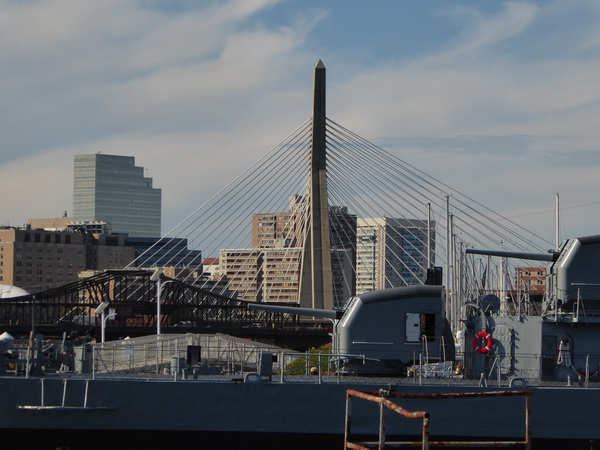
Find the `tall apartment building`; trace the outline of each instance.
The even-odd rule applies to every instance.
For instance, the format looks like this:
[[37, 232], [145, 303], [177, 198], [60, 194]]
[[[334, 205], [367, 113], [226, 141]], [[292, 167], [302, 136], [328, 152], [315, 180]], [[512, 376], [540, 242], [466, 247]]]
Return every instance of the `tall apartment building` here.
[[74, 159], [74, 184], [73, 217], [75, 221], [91, 222], [104, 221], [109, 222], [113, 233], [126, 233], [131, 237], [161, 237], [161, 189], [152, 187], [152, 178], [144, 176], [144, 168], [136, 166], [134, 157], [110, 155], [97, 153], [95, 154], [76, 155]]
[[303, 208], [303, 198], [297, 195], [290, 197], [288, 211], [284, 212], [268, 213], [261, 213], [253, 214], [252, 221], [252, 248], [258, 248], [291, 247], [302, 246], [303, 218], [302, 212]]
[[70, 231], [51, 231], [27, 228], [20, 229], [12, 228], [0, 229], [0, 284], [17, 286], [32, 293], [43, 291], [65, 283], [77, 281], [81, 271], [92, 270], [121, 269], [134, 259], [134, 248], [124, 247], [124, 236], [113, 236], [93, 235]]
[[[373, 290], [417, 284], [421, 283], [425, 278], [427, 267], [427, 236], [428, 232], [427, 221], [415, 219], [396, 219], [384, 217], [378, 218], [359, 218], [357, 224], [357, 234], [356, 293], [359, 294]], [[432, 231], [430, 250], [434, 254], [435, 236]]]
[[300, 237], [300, 225], [295, 213], [290, 211], [286, 212], [254, 214], [252, 220], [252, 248], [293, 247], [298, 245], [298, 237]]
[[[295, 196], [290, 199], [289, 210], [284, 212], [254, 214], [252, 220], [252, 249], [236, 250], [225, 250], [221, 252], [219, 273], [229, 280], [230, 288], [238, 291], [239, 298], [255, 301], [275, 301], [298, 302], [298, 298], [300, 261], [304, 239], [304, 205], [302, 196]], [[347, 208], [334, 206], [329, 209], [330, 221], [334, 302], [336, 306], [340, 306], [354, 294], [355, 278], [354, 270], [355, 260], [356, 226], [356, 216], [347, 213]]]
[[264, 302], [298, 302], [298, 290], [299, 284], [298, 270], [302, 249], [297, 247], [290, 247], [286, 248], [263, 248], [228, 250], [221, 250], [219, 260], [219, 273], [228, 283], [228, 289], [236, 294], [236, 298], [249, 301]]

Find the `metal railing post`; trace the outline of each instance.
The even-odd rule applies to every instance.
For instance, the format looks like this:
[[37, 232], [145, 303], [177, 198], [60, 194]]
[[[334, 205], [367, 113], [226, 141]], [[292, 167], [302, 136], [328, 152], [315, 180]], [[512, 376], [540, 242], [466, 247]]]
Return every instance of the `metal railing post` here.
[[429, 435], [430, 419], [428, 415], [427, 416], [423, 418], [422, 437], [422, 450], [429, 450]]
[[64, 409], [66, 403], [66, 399], [67, 385], [68, 380], [66, 378], [63, 382], [63, 390], [62, 401], [61, 405]]
[[379, 405], [380, 407], [379, 437], [378, 450], [385, 450], [386, 434], [386, 430], [385, 417], [386, 407], [382, 401]]
[[526, 412], [526, 416], [525, 423], [526, 421], [525, 440], [525, 444], [526, 450], [531, 450], [532, 440], [531, 419], [530, 415], [532, 410], [531, 399], [531, 394], [527, 395], [525, 399], [526, 404], [525, 406]]
[[351, 424], [352, 398], [349, 392], [347, 390], [346, 395], [346, 414], [345, 421], [344, 444], [344, 448], [348, 448], [347, 444], [349, 440], [351, 432]]
[[322, 382], [322, 373], [321, 356], [323, 355], [319, 354], [318, 357], [318, 384], [321, 384]]

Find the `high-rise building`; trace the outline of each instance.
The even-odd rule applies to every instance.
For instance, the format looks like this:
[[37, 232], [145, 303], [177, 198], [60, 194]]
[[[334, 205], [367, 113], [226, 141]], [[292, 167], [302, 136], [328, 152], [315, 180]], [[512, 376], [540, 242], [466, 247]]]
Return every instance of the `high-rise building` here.
[[302, 248], [296, 247], [280, 248], [263, 248], [228, 250], [221, 250], [219, 260], [219, 270], [220, 276], [225, 278], [228, 283], [228, 289], [235, 293], [236, 298], [249, 301], [264, 302], [298, 302], [298, 270]]
[[288, 211], [284, 212], [268, 213], [261, 213], [253, 214], [252, 221], [252, 248], [258, 248], [293, 247], [301, 245], [303, 238], [303, 224], [305, 219], [303, 215], [303, 197], [298, 195], [290, 197], [288, 205]]
[[[239, 298], [254, 301], [274, 301], [299, 302], [298, 293], [299, 288], [301, 255], [304, 238], [306, 207], [302, 196], [292, 196], [289, 202], [289, 210], [285, 212], [265, 213], [254, 214], [252, 220], [252, 249], [222, 250], [220, 256], [220, 276], [228, 279], [231, 289], [237, 292]], [[348, 214], [347, 207], [331, 206], [329, 210], [333, 292], [335, 306], [340, 308], [349, 297], [354, 296], [355, 276], [356, 216]]]
[[[377, 289], [383, 289], [418, 284], [424, 281], [427, 268], [427, 242], [428, 228], [426, 220], [410, 219], [381, 218], [359, 218], [357, 222], [357, 234], [356, 293], [359, 294]], [[432, 231], [429, 250], [434, 254], [434, 247], [435, 239]]]
[[136, 166], [134, 157], [128, 156], [120, 156], [97, 153], [95, 154], [76, 155], [74, 161], [74, 186], [73, 219], [77, 221], [104, 221], [109, 222], [113, 233], [126, 233], [131, 237], [161, 237], [161, 189], [152, 187], [152, 178], [144, 176], [144, 168]]
[[296, 246], [298, 241], [297, 237], [301, 231], [296, 228], [300, 225], [295, 213], [289, 211], [287, 212], [254, 214], [252, 220], [252, 247], [257, 248], [290, 247]]

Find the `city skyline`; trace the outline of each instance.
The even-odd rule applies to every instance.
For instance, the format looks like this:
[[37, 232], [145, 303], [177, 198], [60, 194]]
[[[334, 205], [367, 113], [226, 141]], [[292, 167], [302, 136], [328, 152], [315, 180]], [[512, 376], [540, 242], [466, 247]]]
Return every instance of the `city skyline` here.
[[328, 116], [491, 208], [554, 241], [554, 195], [559, 192], [563, 209], [562, 238], [597, 233], [600, 212], [597, 177], [599, 132], [594, 122], [600, 108], [596, 79], [600, 61], [599, 6], [596, 2], [555, 0], [499, 2], [473, 1], [380, 2], [378, 9], [363, 3], [267, 0], [220, 2], [217, 7], [178, 1], [143, 7], [135, 3], [106, 2], [79, 3], [66, 10], [61, 2], [0, 3], [4, 36], [0, 50], [6, 69], [0, 76], [3, 145], [0, 160], [0, 188], [15, 193], [2, 201], [0, 224], [20, 226], [32, 216], [57, 217], [72, 204], [69, 163], [73, 155], [98, 152], [136, 157], [138, 164], [151, 170], [156, 184], [164, 190], [163, 230], [167, 230], [257, 159], [310, 115], [311, 70], [320, 58], [329, 70]]

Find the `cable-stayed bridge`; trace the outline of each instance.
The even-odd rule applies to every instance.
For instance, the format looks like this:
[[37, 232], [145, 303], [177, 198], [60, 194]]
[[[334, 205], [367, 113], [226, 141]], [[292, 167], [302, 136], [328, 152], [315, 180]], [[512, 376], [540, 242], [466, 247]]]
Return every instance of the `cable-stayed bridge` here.
[[[428, 269], [441, 268], [447, 292], [446, 315], [457, 326], [462, 303], [488, 292], [511, 293], [500, 295], [507, 307], [521, 307], [528, 297], [514, 287], [514, 270], [507, 261], [465, 254], [468, 248], [545, 252], [552, 244], [494, 212], [327, 117], [326, 112], [325, 67], [320, 61], [315, 68], [313, 113], [310, 118], [166, 234], [158, 244], [134, 261], [130, 271], [112, 272], [28, 298], [15, 299], [4, 304], [0, 319], [4, 323], [17, 320], [23, 326], [56, 324], [73, 327], [97, 326], [96, 307], [103, 302], [111, 303], [118, 315], [106, 324], [109, 329], [136, 327], [146, 330], [155, 327], [190, 329], [271, 328], [298, 327], [297, 318], [292, 315], [269, 315], [246, 309], [248, 302], [291, 304], [312, 308], [341, 309], [350, 297], [367, 291], [425, 282]], [[202, 256], [191, 260], [183, 248], [169, 257], [155, 273], [134, 269], [153, 257], [153, 252], [174, 238], [187, 238], [189, 251], [201, 250]], [[156, 306], [164, 306], [159, 316]]]

